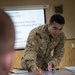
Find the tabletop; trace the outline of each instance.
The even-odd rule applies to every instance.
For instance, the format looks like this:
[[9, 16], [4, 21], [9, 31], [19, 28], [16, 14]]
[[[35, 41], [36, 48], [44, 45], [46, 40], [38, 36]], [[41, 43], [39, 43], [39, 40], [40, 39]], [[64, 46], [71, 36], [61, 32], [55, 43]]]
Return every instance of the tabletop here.
[[[56, 70], [51, 72], [45, 71], [42, 73], [45, 75], [75, 75], [75, 72], [73, 72], [69, 70], [64, 69], [62, 70]], [[24, 73], [12, 73], [8, 75], [36, 75], [32, 72], [28, 72]]]

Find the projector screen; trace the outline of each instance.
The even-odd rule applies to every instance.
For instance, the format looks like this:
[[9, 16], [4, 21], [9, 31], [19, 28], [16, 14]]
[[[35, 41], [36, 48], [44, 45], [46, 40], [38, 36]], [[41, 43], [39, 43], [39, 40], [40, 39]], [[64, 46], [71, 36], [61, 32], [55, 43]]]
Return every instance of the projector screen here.
[[15, 44], [14, 48], [17, 49], [24, 49], [25, 48], [27, 39], [29, 34], [32, 29], [39, 26], [40, 25], [45, 24], [45, 14], [44, 9], [32, 9], [28, 10], [30, 9], [26, 10], [21, 10], [23, 9], [19, 10], [21, 9], [17, 10], [5, 10], [5, 11], [11, 18], [14, 24], [15, 28], [16, 35], [15, 33], [16, 37]]

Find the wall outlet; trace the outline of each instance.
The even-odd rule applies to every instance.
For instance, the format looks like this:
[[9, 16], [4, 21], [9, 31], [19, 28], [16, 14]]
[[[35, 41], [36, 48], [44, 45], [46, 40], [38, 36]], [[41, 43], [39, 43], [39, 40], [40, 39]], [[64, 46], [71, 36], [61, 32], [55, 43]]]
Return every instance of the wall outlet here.
[[73, 42], [71, 45], [72, 48], [75, 48], [75, 44]]

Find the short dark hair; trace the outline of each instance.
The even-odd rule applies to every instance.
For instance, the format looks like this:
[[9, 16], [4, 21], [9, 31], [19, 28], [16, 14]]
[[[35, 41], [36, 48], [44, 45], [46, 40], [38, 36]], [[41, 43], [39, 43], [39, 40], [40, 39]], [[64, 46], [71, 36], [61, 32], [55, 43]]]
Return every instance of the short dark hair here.
[[65, 20], [64, 17], [58, 14], [55, 14], [51, 16], [50, 21], [51, 25], [54, 21], [60, 24], [65, 24]]

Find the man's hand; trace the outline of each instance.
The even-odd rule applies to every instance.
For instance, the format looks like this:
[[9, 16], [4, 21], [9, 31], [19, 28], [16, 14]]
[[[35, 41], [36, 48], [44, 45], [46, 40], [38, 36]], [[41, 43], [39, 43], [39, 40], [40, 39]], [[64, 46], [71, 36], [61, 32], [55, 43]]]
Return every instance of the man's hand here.
[[39, 68], [36, 66], [32, 66], [31, 68], [32, 72], [33, 72], [37, 75], [43, 75], [42, 72], [41, 68]]
[[52, 70], [52, 63], [50, 61], [48, 64], [48, 71], [51, 72]]

